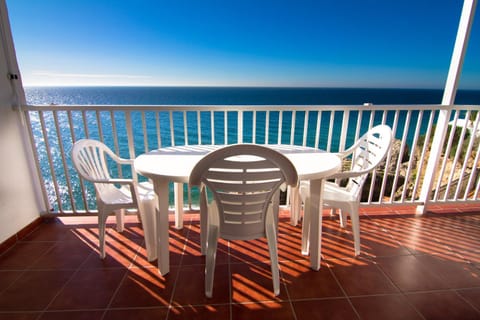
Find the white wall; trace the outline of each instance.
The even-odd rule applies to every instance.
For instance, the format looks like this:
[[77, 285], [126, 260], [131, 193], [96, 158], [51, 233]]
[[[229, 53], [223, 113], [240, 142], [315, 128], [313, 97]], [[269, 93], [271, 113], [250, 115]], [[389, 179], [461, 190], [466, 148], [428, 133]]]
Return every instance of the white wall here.
[[[8, 78], [8, 73], [19, 73], [11, 38], [11, 34], [7, 17], [5, 4], [4, 0], [0, 0], [0, 28], [2, 32], [0, 44], [0, 243], [4, 241], [38, 218], [41, 211], [44, 211], [41, 204], [38, 181], [33, 169], [34, 162], [31, 156], [30, 148], [26, 142], [26, 131], [22, 124], [20, 112], [13, 108], [17, 100], [23, 101], [24, 97], [16, 98], [16, 91], [23, 95], [23, 90], [15, 90], [12, 81]], [[14, 80], [21, 87], [21, 80]]]

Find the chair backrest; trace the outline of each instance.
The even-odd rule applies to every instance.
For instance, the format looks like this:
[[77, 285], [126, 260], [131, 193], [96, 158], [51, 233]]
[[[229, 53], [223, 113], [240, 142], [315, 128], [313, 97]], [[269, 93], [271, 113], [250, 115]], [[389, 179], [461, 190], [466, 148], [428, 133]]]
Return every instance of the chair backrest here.
[[72, 160], [75, 168], [82, 178], [89, 181], [94, 182], [96, 192], [100, 194], [106, 189], [115, 187], [111, 184], [98, 183], [99, 180], [108, 180], [112, 178], [108, 166], [107, 157], [109, 157], [115, 161], [119, 157], [104, 144], [100, 141], [88, 139], [83, 139], [78, 141], [73, 145], [72, 152]]
[[356, 172], [360, 171], [364, 172], [362, 175], [351, 177], [348, 182], [346, 188], [353, 194], [360, 196], [360, 192], [369, 173], [375, 169], [385, 158], [392, 144], [393, 137], [391, 128], [386, 125], [379, 125], [372, 128], [363, 135], [355, 144], [353, 152], [351, 171]]
[[220, 232], [220, 237], [233, 240], [238, 239], [246, 240], [265, 236], [265, 223], [266, 215], [271, 204], [272, 198], [282, 184], [295, 185], [299, 182], [297, 173], [292, 163], [283, 155], [269, 148], [257, 145], [247, 144], [238, 144], [225, 147], [209, 154], [197, 163], [190, 176], [190, 185], [197, 185], [203, 184], [211, 191], [218, 213]]

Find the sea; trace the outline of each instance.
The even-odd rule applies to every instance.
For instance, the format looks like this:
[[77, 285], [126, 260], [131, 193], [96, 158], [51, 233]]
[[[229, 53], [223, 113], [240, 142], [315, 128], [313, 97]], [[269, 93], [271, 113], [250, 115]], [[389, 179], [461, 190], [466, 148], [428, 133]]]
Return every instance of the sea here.
[[[403, 89], [381, 88], [308, 88], [286, 87], [25, 87], [27, 104], [90, 105], [219, 105], [361, 105], [365, 103], [380, 104], [440, 104], [442, 100], [443, 89]], [[480, 104], [480, 90], [458, 90], [455, 103], [460, 105], [471, 104]]]
[[[437, 89], [397, 89], [375, 88], [287, 88], [257, 87], [25, 87], [27, 104], [36, 105], [147, 105], [238, 105], [240, 109], [242, 105], [362, 105], [366, 103], [377, 105], [397, 104], [402, 105], [440, 104], [442, 100], [443, 90]], [[60, 211], [69, 210], [75, 207], [81, 210], [86, 208], [81, 196], [82, 193], [80, 183], [68, 159], [66, 166], [62, 159], [57, 139], [52, 139], [48, 151], [42, 137], [42, 133], [38, 126], [32, 125], [38, 158], [40, 163], [42, 176], [52, 211]], [[460, 105], [480, 105], [480, 90], [459, 90], [456, 97], [455, 104]], [[89, 186], [87, 190], [86, 207], [96, 209], [93, 187]], [[50, 173], [49, 158], [53, 163], [55, 174]], [[75, 199], [70, 199], [68, 188], [72, 188]], [[55, 132], [55, 127], [51, 124], [47, 132]], [[71, 144], [71, 140], [67, 137], [64, 142], [65, 146]], [[170, 192], [170, 204], [173, 203], [173, 192]], [[68, 127], [68, 123], [59, 123], [60, 127]], [[71, 177], [70, 183], [66, 177], [67, 172]], [[141, 125], [141, 121], [136, 121], [133, 125]], [[58, 184], [57, 189], [53, 180]], [[198, 198], [194, 193], [193, 198]]]

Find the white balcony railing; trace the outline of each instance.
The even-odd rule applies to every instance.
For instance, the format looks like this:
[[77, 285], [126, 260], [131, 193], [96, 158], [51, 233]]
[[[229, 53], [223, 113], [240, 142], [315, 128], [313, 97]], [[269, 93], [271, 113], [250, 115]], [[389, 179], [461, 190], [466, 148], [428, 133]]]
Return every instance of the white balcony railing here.
[[[93, 138], [104, 142], [123, 157], [132, 158], [147, 151], [164, 146], [194, 144], [230, 144], [234, 143], [285, 144], [306, 145], [332, 152], [345, 149], [370, 127], [380, 123], [386, 123], [392, 127], [396, 141], [383, 166], [373, 173], [364, 190], [362, 205], [397, 205], [406, 204], [423, 205], [425, 200], [420, 198], [424, 172], [431, 153], [440, 152], [441, 156], [428, 199], [429, 203], [462, 202], [473, 202], [479, 200], [480, 183], [478, 177], [479, 156], [478, 147], [480, 128], [479, 115], [480, 106], [457, 106], [449, 107], [437, 105], [387, 106], [370, 105], [358, 106], [76, 106], [26, 106], [24, 110], [41, 181], [44, 200], [53, 214], [87, 214], [96, 212], [93, 188], [79, 179], [71, 164], [70, 151], [73, 143], [82, 138]], [[450, 127], [446, 134], [443, 150], [430, 150], [430, 145], [439, 117], [439, 111], [451, 108]], [[196, 195], [185, 187], [185, 203], [196, 204]], [[132, 174], [127, 168], [113, 167], [121, 176], [128, 176]]]

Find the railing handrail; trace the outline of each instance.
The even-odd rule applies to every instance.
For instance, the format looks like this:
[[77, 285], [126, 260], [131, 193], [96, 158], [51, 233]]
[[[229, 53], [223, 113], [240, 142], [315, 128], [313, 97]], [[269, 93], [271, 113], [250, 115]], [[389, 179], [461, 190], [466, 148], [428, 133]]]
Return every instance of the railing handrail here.
[[180, 111], [205, 110], [238, 111], [250, 111], [287, 110], [327, 110], [331, 111], [342, 110], [351, 110], [360, 109], [364, 111], [386, 110], [393, 111], [400, 109], [405, 110], [443, 110], [451, 108], [475, 110], [478, 106], [474, 105], [459, 105], [447, 106], [439, 104], [407, 104], [403, 105], [389, 104], [376, 105], [371, 103], [360, 105], [250, 105], [246, 104], [242, 105], [185, 105], [187, 104], [177, 105], [173, 104], [169, 105], [164, 104], [154, 105], [117, 105], [111, 104], [107, 105], [97, 104], [88, 105], [70, 104], [28, 104], [23, 107], [23, 111], [54, 111], [77, 110], [97, 110], [110, 111], [114, 110], [121, 111], [136, 111], [144, 110], [161, 111], [174, 109]]

